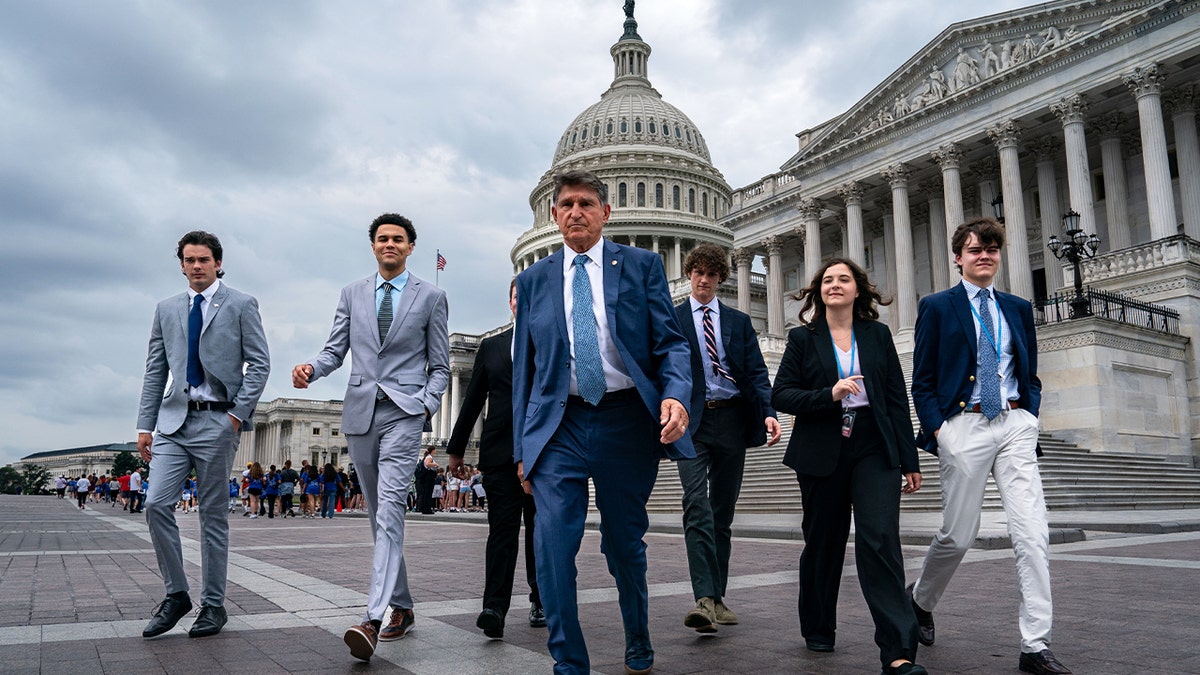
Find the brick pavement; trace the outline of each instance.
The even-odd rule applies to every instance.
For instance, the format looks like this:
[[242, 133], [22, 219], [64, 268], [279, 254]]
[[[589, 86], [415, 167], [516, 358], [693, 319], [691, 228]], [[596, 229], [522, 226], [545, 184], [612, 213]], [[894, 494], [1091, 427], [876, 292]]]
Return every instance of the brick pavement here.
[[[543, 631], [525, 625], [525, 587], [520, 571], [505, 641], [487, 641], [473, 625], [481, 594], [484, 523], [478, 516], [411, 516], [406, 546], [418, 620], [415, 632], [403, 641], [383, 644], [370, 666], [352, 661], [340, 638], [345, 628], [361, 617], [369, 574], [370, 536], [365, 518], [339, 517], [332, 521], [233, 518], [229, 598], [230, 625], [217, 637], [195, 640], [185, 637], [191, 619], [157, 640], [142, 640], [140, 630], [163, 593], [143, 518], [103, 507], [81, 512], [54, 498], [0, 496], [0, 672], [243, 673], [389, 672], [438, 674], [550, 672]], [[1052, 546], [1056, 654], [1077, 672], [1200, 673], [1200, 650], [1195, 649], [1195, 629], [1200, 620], [1200, 533], [1122, 534], [1088, 531], [1086, 540]], [[878, 673], [871, 621], [854, 576], [851, 545], [842, 584], [837, 652], [819, 655], [805, 651], [796, 618], [796, 564], [803, 543], [793, 538], [736, 538], [729, 601], [743, 622], [703, 637], [682, 626], [682, 616], [692, 604], [682, 537], [669, 531], [648, 534], [651, 632], [656, 652], [656, 673]], [[1008, 550], [972, 550], [937, 611], [939, 644], [921, 650], [919, 660], [935, 673], [1016, 673], [1017, 646], [1015, 573]], [[587, 533], [580, 556], [581, 617], [595, 672], [622, 673], [623, 640], [615, 594], [594, 532]], [[198, 585], [198, 516], [178, 514], [194, 593]], [[925, 547], [905, 546], [911, 577]], [[795, 528], [796, 515], [774, 520], [779, 529]]]

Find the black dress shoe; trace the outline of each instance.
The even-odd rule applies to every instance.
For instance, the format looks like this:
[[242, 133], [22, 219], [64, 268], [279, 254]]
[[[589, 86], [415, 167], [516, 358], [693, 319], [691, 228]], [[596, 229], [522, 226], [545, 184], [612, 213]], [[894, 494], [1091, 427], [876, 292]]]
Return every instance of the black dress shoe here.
[[539, 628], [546, 627], [546, 620], [543, 608], [539, 604], [534, 604], [530, 606], [529, 619], [529, 627]]
[[205, 637], [218, 634], [227, 621], [227, 612], [222, 606], [202, 606], [198, 617], [187, 634], [192, 638]]
[[487, 637], [491, 639], [502, 639], [504, 635], [504, 617], [497, 611], [486, 607], [479, 615], [476, 622], [477, 627], [482, 629]]
[[894, 667], [892, 666], [884, 666], [882, 670], [882, 675], [928, 675], [928, 671], [923, 667], [915, 663], [907, 662]]
[[1059, 662], [1049, 649], [1045, 649], [1039, 652], [1033, 653], [1021, 652], [1019, 659], [1019, 671], [1033, 673], [1039, 675], [1070, 675], [1072, 671]]
[[932, 613], [925, 610], [920, 607], [913, 598], [913, 585], [909, 585], [906, 589], [909, 596], [911, 605], [919, 626], [918, 640], [921, 645], [928, 646], [933, 646], [935, 639], [935, 627]]
[[143, 631], [143, 638], [155, 637], [168, 631], [176, 625], [178, 621], [192, 609], [192, 604], [186, 592], [169, 595], [156, 607], [152, 618]]
[[817, 652], [833, 652], [835, 648], [833, 643], [814, 639], [805, 639], [806, 648], [810, 651]]

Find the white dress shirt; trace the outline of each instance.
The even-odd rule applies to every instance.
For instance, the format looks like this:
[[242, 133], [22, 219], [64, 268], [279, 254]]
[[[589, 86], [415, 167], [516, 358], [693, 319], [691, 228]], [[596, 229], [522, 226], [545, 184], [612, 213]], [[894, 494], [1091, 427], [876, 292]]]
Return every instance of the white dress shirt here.
[[707, 400], [725, 400], [739, 396], [740, 392], [735, 384], [728, 379], [715, 373], [707, 350], [703, 326], [704, 306], [709, 308], [719, 362], [725, 368], [726, 372], [730, 372], [723, 342], [721, 338], [721, 325], [719, 301], [715, 296], [708, 304], [702, 304], [693, 296], [689, 296], [692, 316], [697, 337], [701, 362], [705, 380]]
[[[617, 391], [633, 387], [634, 383], [623, 363], [610, 330], [604, 300], [603, 264], [612, 264], [616, 261], [605, 261], [603, 248], [605, 240], [602, 238], [585, 253], [590, 259], [584, 266], [589, 278], [592, 295], [593, 312], [597, 323], [597, 337], [607, 391]], [[564, 306], [568, 337], [571, 344], [571, 356], [569, 394], [578, 395], [572, 314], [574, 302], [574, 293], [573, 289], [575, 269], [574, 259], [578, 254], [568, 246], [563, 246]]]
[[[992, 284], [988, 289], [990, 293], [988, 304], [995, 328], [1001, 342], [998, 362], [1001, 379], [1000, 385], [1001, 397], [1004, 401], [1018, 400], [1020, 396], [1017, 382], [1014, 376], [1015, 370], [1013, 344], [1010, 328], [998, 305], [995, 288]], [[991, 342], [983, 332], [979, 319], [980, 303], [978, 295], [982, 289], [963, 278], [962, 283], [968, 298], [974, 309], [971, 313], [976, 331], [977, 345], [994, 348]], [[973, 387], [969, 404], [973, 406], [981, 401], [980, 384], [977, 377]], [[995, 339], [997, 335], [993, 334], [991, 338]]]

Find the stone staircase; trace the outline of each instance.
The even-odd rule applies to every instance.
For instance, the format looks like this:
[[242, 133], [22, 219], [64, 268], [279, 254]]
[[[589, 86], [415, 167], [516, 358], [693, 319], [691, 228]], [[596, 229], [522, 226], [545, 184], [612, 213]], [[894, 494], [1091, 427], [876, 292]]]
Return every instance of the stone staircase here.
[[[1071, 510], [1200, 508], [1200, 468], [1151, 456], [1132, 454], [1096, 453], [1042, 434], [1039, 440], [1045, 455], [1039, 460], [1048, 509]], [[764, 447], [748, 449], [738, 513], [801, 513], [801, 495], [794, 471], [783, 465], [782, 460], [791, 432], [791, 415], [780, 415], [784, 433], [780, 442], [771, 448]], [[909, 511], [936, 511], [942, 508], [937, 458], [921, 451], [922, 488], [917, 494], [902, 496], [902, 509]], [[682, 492], [674, 462], [663, 462], [647, 509], [652, 513], [680, 513]], [[989, 478], [984, 503], [985, 510], [1001, 510], [1002, 505], [994, 482]]]

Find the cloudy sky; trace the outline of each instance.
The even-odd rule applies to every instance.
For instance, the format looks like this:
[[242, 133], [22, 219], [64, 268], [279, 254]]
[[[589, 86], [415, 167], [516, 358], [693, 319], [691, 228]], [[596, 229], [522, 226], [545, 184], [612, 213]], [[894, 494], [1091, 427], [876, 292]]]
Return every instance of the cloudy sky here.
[[[608, 49], [622, 33], [621, 0], [375, 0], [347, 4], [306, 0], [177, 2], [0, 0], [0, 387], [0, 465], [35, 451], [131, 440], [154, 303], [185, 288], [173, 250], [183, 231], [208, 228], [223, 239], [226, 283], [259, 297], [274, 369], [263, 400], [291, 395], [290, 368], [314, 354], [326, 339], [340, 287], [374, 271], [365, 227], [381, 211], [398, 211], [413, 219], [420, 235], [408, 268], [432, 281], [437, 249], [450, 261], [438, 282], [449, 294], [451, 332], [480, 333], [506, 321], [510, 247], [532, 221], [527, 196], [549, 164], [562, 129], [607, 88], [613, 73]], [[643, 0], [636, 4], [640, 35], [654, 48], [648, 71], [655, 88], [700, 126], [718, 169], [738, 188], [776, 170], [795, 151], [795, 134], [847, 109], [951, 24], [1029, 4], [1011, 0], [841, 0]], [[341, 398], [348, 368], [304, 393], [311, 398]]]

